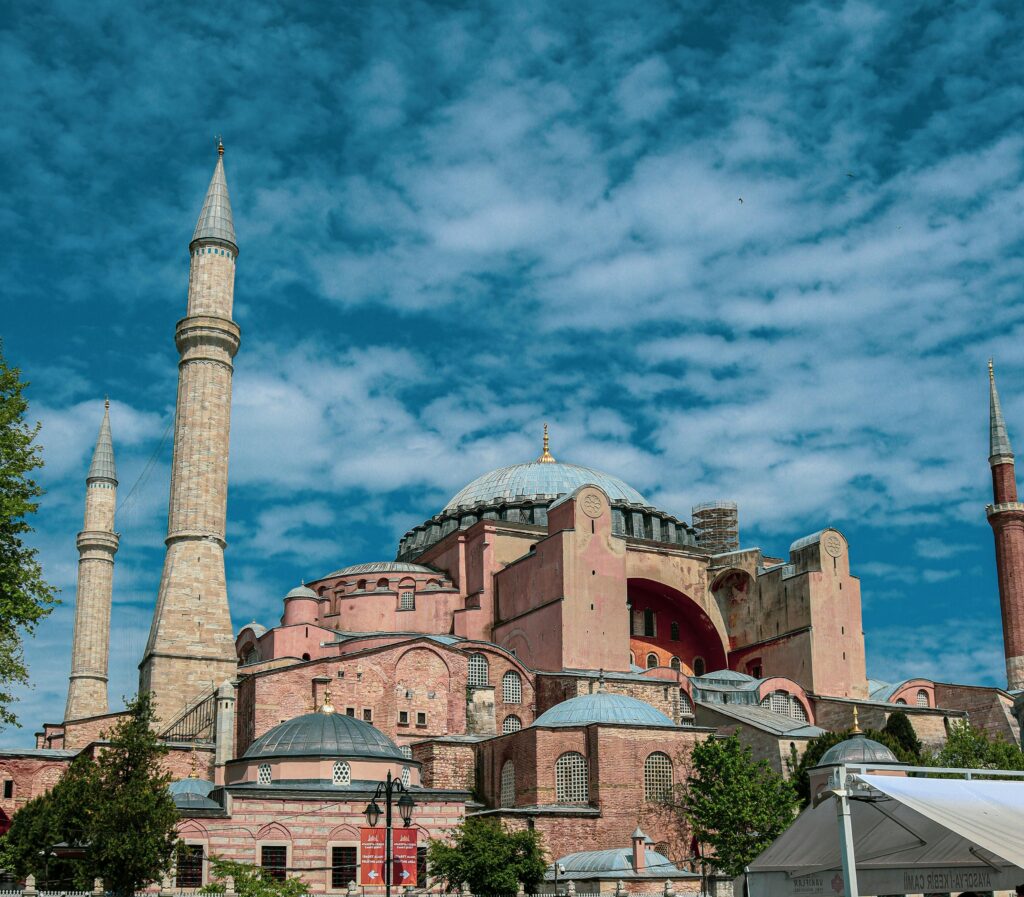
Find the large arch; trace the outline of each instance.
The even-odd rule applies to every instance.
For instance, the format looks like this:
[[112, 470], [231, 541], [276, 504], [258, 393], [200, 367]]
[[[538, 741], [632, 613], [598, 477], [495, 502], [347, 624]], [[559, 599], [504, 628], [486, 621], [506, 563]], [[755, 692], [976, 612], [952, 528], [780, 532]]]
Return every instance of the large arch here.
[[687, 675], [694, 675], [693, 665], [695, 658], [702, 658], [708, 671], [727, 668], [727, 646], [714, 620], [697, 601], [672, 586], [652, 579], [630, 578], [627, 582], [627, 599], [631, 609], [630, 634], [630, 649], [637, 658], [646, 658], [651, 652], [658, 656], [660, 666], [671, 667], [673, 657], [680, 660], [680, 671]]

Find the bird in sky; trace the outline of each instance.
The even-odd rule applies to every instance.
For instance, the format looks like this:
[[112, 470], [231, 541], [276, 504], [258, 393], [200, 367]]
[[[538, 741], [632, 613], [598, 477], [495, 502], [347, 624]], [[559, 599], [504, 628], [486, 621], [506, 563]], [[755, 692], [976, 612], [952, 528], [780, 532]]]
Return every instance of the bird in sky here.
[[742, 198], [738, 198], [739, 203], [743, 204], [744, 200]]

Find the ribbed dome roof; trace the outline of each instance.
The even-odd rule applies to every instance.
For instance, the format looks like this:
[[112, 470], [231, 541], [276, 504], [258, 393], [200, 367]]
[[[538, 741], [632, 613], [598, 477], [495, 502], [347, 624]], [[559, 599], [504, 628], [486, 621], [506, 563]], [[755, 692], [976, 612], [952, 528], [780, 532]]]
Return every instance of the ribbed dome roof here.
[[889, 748], [878, 742], [861, 735], [856, 735], [833, 746], [822, 755], [818, 765], [823, 766], [845, 763], [858, 763], [862, 762], [879, 763], [899, 763], [898, 759]]
[[605, 491], [612, 502], [622, 502], [646, 506], [650, 505], [642, 495], [619, 478], [590, 468], [568, 463], [535, 461], [496, 469], [479, 477], [460, 490], [445, 506], [444, 513], [463, 507], [470, 507], [480, 502], [490, 504], [519, 497], [550, 499], [571, 493], [578, 487], [589, 484], [597, 485]]
[[381, 758], [407, 760], [393, 741], [373, 726], [345, 714], [316, 712], [303, 715], [284, 722], [273, 728], [256, 740], [243, 755], [247, 758], [266, 758], [292, 756], [325, 756]]
[[[578, 873], [633, 872], [632, 863], [632, 847], [578, 852], [566, 855], [557, 861], [564, 869], [566, 874]], [[664, 855], [653, 850], [645, 849], [645, 871], [649, 871], [653, 874], [667, 876], [680, 873], [679, 869]], [[554, 863], [547, 868], [553, 878]]]
[[412, 563], [393, 561], [381, 561], [352, 565], [335, 571], [320, 578], [325, 579], [333, 577], [358, 575], [376, 573], [415, 573], [439, 575], [437, 571], [425, 566]]
[[294, 588], [286, 595], [286, 599], [293, 598], [318, 598], [317, 594], [309, 588], [304, 585], [299, 586]]
[[666, 726], [676, 726], [671, 719], [651, 705], [629, 696], [600, 691], [592, 694], [575, 697], [554, 706], [539, 716], [532, 725], [538, 727], [564, 727], [600, 723]]

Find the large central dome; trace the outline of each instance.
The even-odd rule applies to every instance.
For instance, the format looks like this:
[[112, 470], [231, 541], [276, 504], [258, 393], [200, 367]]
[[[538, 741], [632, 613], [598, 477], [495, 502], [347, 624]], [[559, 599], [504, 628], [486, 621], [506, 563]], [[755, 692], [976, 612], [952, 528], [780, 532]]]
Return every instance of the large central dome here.
[[647, 500], [637, 491], [617, 477], [580, 465], [550, 461], [534, 461], [496, 469], [475, 479], [456, 494], [445, 506], [444, 512], [473, 506], [479, 503], [489, 504], [520, 498], [532, 498], [553, 499], [572, 492], [578, 487], [589, 484], [597, 485], [605, 491], [611, 501], [648, 506]]

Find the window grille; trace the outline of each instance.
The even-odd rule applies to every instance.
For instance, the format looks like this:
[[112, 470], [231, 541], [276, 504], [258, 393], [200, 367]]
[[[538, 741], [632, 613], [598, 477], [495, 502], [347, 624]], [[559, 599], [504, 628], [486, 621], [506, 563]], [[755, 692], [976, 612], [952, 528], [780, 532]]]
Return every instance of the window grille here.
[[521, 678], [517, 672], [509, 670], [505, 673], [502, 679], [502, 701], [507, 704], [519, 704], [522, 700], [522, 687]]
[[417, 727], [426, 727], [427, 723], [427, 714], [424, 712], [417, 712], [416, 717], [416, 723]]
[[506, 734], [522, 730], [522, 723], [519, 717], [511, 713], [510, 715], [506, 716], [503, 722], [502, 729], [503, 733]]
[[410, 759], [412, 758], [412, 748], [409, 744], [400, 746], [400, 751], [402, 755]]
[[672, 670], [677, 671], [681, 671], [681, 660], [677, 657], [673, 656], [670, 661], [670, 666]]
[[364, 708], [362, 712], [362, 717], [364, 722], [372, 723], [372, 708]]
[[176, 875], [176, 887], [180, 889], [195, 889], [203, 886], [203, 846], [194, 844], [182, 844], [177, 852]]
[[647, 655], [646, 661], [646, 665], [647, 669], [656, 668], [659, 664], [657, 654], [651, 653]]
[[351, 782], [351, 769], [349, 764], [344, 761], [338, 760], [333, 763], [332, 778], [333, 785], [349, 785]]
[[810, 721], [802, 702], [794, 696], [792, 697], [791, 708], [793, 718], [801, 722], [806, 723]]
[[271, 768], [269, 764], [260, 764], [258, 768], [258, 776], [257, 781], [259, 785], [269, 785], [271, 782]]
[[487, 659], [483, 654], [476, 653], [471, 655], [469, 659], [468, 682], [469, 686], [485, 686], [489, 684], [489, 667]]
[[287, 857], [287, 846], [262, 845], [261, 850], [261, 865], [270, 877], [281, 882], [286, 879]]
[[409, 766], [403, 766], [401, 773], [401, 780], [404, 787], [408, 788], [410, 785], [411, 775]]
[[644, 777], [645, 799], [652, 801], [660, 801], [669, 796], [673, 783], [673, 777], [671, 760], [667, 755], [661, 752], [654, 752], [647, 757], [644, 766]]
[[332, 857], [331, 880], [332, 890], [341, 891], [347, 890], [349, 882], [358, 881], [357, 868], [357, 847], [332, 847]]
[[680, 712], [685, 715], [692, 715], [694, 711], [692, 702], [688, 693], [681, 689], [680, 692]]
[[399, 610], [407, 611], [408, 610], [415, 610], [415, 595], [413, 591], [404, 591], [400, 593]]
[[925, 707], [930, 706], [929, 697], [927, 691], [922, 689], [917, 692], [916, 699], [916, 706]]
[[782, 691], [771, 693], [769, 700], [769, 708], [772, 712], [788, 716], [790, 715], [790, 702], [789, 693]]
[[500, 780], [500, 807], [513, 807], [515, 804], [515, 771], [513, 761], [507, 760], [503, 765], [501, 769]]
[[587, 803], [589, 799], [587, 761], [579, 752], [566, 752], [557, 759], [555, 766], [556, 790], [556, 802], [562, 804], [576, 804]]

